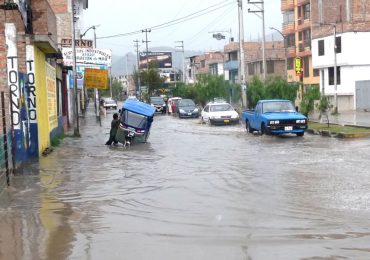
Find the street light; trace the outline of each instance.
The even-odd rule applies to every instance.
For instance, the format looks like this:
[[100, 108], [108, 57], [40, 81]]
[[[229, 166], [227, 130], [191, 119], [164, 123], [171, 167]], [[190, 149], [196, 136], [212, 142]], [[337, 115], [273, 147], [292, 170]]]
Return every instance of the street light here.
[[278, 32], [283, 38], [284, 42], [285, 58], [285, 76], [287, 81], [288, 77], [287, 75], [288, 73], [287, 58], [288, 60], [287, 49], [287, 40], [285, 35], [279, 30], [273, 27], [270, 27], [271, 30], [274, 30]]

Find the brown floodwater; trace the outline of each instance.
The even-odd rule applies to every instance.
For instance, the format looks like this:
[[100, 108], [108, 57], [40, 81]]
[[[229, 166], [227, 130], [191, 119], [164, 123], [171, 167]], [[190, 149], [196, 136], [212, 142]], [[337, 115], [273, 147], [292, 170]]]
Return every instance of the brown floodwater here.
[[0, 194], [0, 259], [123, 259], [178, 260], [205, 259], [215, 260], [264, 259], [370, 259], [370, 156], [369, 139], [341, 140], [306, 134], [302, 139], [292, 136], [276, 137], [247, 134], [242, 125], [218, 127], [200, 124], [198, 119], [180, 119], [170, 116], [159, 115], [155, 117], [148, 143], [125, 148], [121, 145], [109, 147], [103, 145], [108, 138], [112, 112], [108, 112], [101, 128], [90, 111], [86, 118], [81, 120], [81, 139], [67, 138], [49, 156], [41, 158], [39, 163], [31, 163], [12, 178], [11, 186]]

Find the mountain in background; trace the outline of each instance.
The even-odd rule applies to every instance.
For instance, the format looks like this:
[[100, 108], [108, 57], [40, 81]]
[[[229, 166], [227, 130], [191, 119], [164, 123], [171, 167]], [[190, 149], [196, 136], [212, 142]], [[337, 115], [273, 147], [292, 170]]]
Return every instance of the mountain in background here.
[[[112, 75], [115, 76], [130, 74], [135, 70], [137, 66], [136, 53], [130, 52], [123, 56], [117, 55], [112, 54]], [[174, 68], [182, 71], [183, 67], [182, 62], [182, 52], [177, 49], [170, 47], [157, 47], [149, 49], [150, 51], [167, 52], [172, 52], [172, 62]], [[274, 32], [274, 33], [266, 35], [266, 41], [280, 41], [284, 38], [278, 32]], [[191, 51], [185, 50], [185, 58], [197, 55], [203, 54], [205, 52], [199, 51]], [[262, 41], [262, 39], [252, 39], [252, 41]]]

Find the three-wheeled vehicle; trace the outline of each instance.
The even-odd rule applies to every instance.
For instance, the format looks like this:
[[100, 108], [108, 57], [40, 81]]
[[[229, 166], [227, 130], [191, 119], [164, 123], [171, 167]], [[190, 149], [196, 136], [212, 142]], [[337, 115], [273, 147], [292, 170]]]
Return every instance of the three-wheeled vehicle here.
[[116, 140], [124, 145], [134, 143], [145, 143], [149, 137], [150, 131], [151, 126], [155, 112], [155, 108], [145, 103], [132, 99], [127, 99], [123, 104], [122, 109], [120, 115], [120, 123], [117, 132], [116, 136]]

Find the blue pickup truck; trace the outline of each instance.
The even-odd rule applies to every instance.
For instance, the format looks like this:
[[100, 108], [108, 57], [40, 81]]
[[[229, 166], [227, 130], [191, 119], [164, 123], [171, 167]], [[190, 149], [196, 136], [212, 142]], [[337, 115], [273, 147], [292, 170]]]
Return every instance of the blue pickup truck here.
[[248, 110], [242, 112], [242, 122], [246, 124], [246, 128], [248, 132], [252, 133], [255, 131], [259, 131], [263, 134], [278, 134], [293, 133], [299, 136], [303, 136], [307, 127], [308, 119], [303, 115], [297, 112], [294, 106], [291, 101], [287, 100], [260, 100], [257, 104], [255, 110]]

